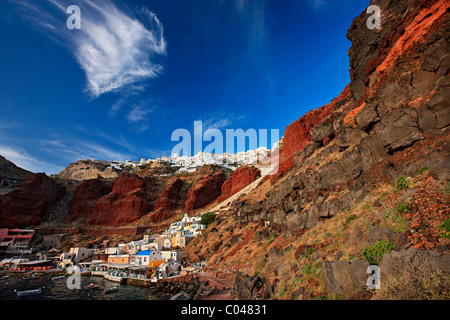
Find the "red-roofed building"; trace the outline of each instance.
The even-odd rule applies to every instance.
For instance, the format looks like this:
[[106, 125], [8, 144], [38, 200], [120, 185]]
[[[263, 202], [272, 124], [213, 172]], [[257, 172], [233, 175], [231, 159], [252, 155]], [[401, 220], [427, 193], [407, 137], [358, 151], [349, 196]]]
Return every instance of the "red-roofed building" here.
[[23, 250], [27, 249], [34, 235], [35, 231], [30, 229], [10, 229], [4, 228], [0, 230], [0, 256], [14, 255], [23, 253]]

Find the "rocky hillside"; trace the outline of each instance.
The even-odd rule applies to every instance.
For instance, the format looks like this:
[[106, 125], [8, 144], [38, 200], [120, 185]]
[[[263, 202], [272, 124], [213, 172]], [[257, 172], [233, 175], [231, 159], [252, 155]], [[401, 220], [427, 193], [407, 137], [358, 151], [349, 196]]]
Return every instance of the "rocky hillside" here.
[[[332, 103], [306, 114], [286, 128], [280, 155], [280, 169], [278, 175], [266, 179], [255, 189], [243, 197], [228, 211], [220, 214], [204, 234], [190, 243], [184, 253], [188, 261], [208, 260], [210, 267], [226, 273], [240, 272], [235, 291], [238, 298], [271, 298], [284, 299], [311, 298], [396, 298], [409, 294], [428, 299], [434, 294], [441, 298], [449, 298], [449, 188], [450, 156], [449, 151], [450, 97], [449, 64], [450, 18], [448, 1], [404, 1], [382, 0], [370, 2], [382, 9], [382, 30], [370, 30], [366, 24], [368, 17], [365, 11], [353, 21], [346, 37], [353, 42], [349, 53], [351, 82]], [[367, 278], [366, 270], [369, 264], [379, 264], [384, 275], [382, 290], [357, 292], [365, 287]], [[432, 279], [434, 288], [423, 289]], [[407, 261], [414, 261], [406, 269]], [[407, 274], [399, 274], [402, 268]]]
[[40, 224], [42, 222], [41, 218], [45, 215], [46, 211], [53, 205], [65, 194], [65, 188], [54, 181], [44, 174], [33, 174], [28, 179], [21, 183], [19, 188], [0, 197], [0, 225], [3, 227], [16, 227], [21, 228]]
[[14, 190], [18, 187], [19, 183], [29, 178], [32, 173], [28, 171], [18, 167], [13, 163], [9, 161], [0, 155], [0, 195], [7, 193]]
[[[51, 228], [73, 226], [102, 228], [103, 227], [119, 227], [131, 224], [146, 225], [164, 224], [170, 218], [176, 219], [187, 211], [193, 214], [205, 211], [208, 207], [216, 205], [223, 193], [230, 194], [246, 187], [253, 180], [244, 178], [243, 172], [260, 170], [248, 167], [235, 173], [220, 166], [206, 165], [191, 172], [177, 171], [177, 168], [163, 162], [158, 162], [136, 166], [124, 166], [119, 170], [106, 161], [82, 160], [70, 165], [58, 175], [48, 177], [44, 174], [37, 175], [18, 168], [6, 159], [0, 167], [10, 178], [3, 177], [4, 185], [0, 186], [0, 190], [4, 195], [0, 197], [0, 226], [12, 228], [37, 226]], [[222, 191], [222, 186], [226, 181], [228, 188]], [[29, 177], [26, 181], [11, 179]]]

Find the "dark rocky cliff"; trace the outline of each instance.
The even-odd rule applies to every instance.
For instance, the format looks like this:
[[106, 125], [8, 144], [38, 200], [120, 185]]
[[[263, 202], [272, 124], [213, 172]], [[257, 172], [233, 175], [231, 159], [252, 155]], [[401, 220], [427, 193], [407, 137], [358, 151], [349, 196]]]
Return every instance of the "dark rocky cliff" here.
[[[361, 258], [371, 229], [381, 227], [383, 235], [394, 233], [390, 240], [393, 246], [405, 249], [411, 247], [444, 252], [448, 252], [448, 239], [439, 234], [439, 226], [449, 217], [448, 189], [450, 163], [449, 144], [450, 104], [449, 60], [450, 38], [450, 3], [446, 1], [404, 1], [382, 0], [370, 2], [382, 9], [382, 30], [370, 30], [366, 24], [368, 16], [365, 11], [355, 19], [349, 29], [347, 36], [353, 43], [349, 53], [351, 83], [330, 104], [308, 113], [286, 128], [283, 148], [280, 152], [280, 173], [268, 179], [234, 205], [229, 211], [220, 215], [211, 229], [190, 243], [185, 252], [186, 259], [196, 261], [205, 259], [210, 261], [210, 266], [225, 272], [264, 273], [266, 277], [283, 282], [285, 288], [278, 289], [278, 294], [282, 296], [293, 287], [292, 278], [304, 279], [303, 292], [311, 291], [309, 297], [335, 292], [335, 287], [325, 286], [335, 274], [319, 267], [314, 274], [321, 276], [323, 283], [304, 271], [325, 261]], [[410, 183], [407, 192], [396, 185], [407, 178]], [[429, 206], [413, 207], [412, 203], [423, 201]], [[348, 272], [352, 265], [348, 262], [340, 272]], [[352, 229], [348, 226], [354, 218], [357, 222]], [[378, 234], [375, 238], [380, 241], [385, 237]], [[311, 253], [316, 251], [322, 252], [311, 258]], [[298, 250], [304, 254], [293, 255]], [[351, 217], [347, 225], [345, 217]], [[334, 255], [341, 250], [343, 255]]]

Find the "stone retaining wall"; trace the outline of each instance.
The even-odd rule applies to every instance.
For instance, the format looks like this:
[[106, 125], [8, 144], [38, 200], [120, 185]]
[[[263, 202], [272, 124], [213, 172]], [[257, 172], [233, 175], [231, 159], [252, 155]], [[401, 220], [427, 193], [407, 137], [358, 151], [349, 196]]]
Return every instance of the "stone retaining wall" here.
[[204, 281], [208, 282], [209, 285], [213, 285], [219, 290], [224, 290], [229, 289], [229, 288], [222, 284], [207, 277], [202, 276], [198, 274], [187, 274], [189, 275], [177, 276], [168, 278], [160, 279], [159, 278], [158, 282], [178, 282], [176, 283], [188, 282], [194, 279], [194, 278], [198, 278], [200, 281]]

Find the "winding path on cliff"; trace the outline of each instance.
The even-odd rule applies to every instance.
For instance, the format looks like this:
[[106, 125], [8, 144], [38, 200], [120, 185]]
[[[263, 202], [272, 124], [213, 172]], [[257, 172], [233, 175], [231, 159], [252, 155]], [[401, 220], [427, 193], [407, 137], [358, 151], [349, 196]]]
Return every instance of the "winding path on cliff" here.
[[209, 279], [210, 279], [228, 288], [226, 289], [218, 291], [220, 292], [213, 293], [202, 298], [201, 300], [231, 300], [230, 296], [234, 287], [235, 278], [230, 276], [230, 277], [221, 278], [219, 277], [215, 277], [210, 275], [205, 272], [199, 272], [198, 274], [203, 277]]

